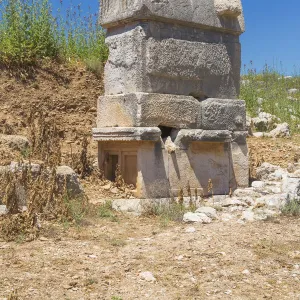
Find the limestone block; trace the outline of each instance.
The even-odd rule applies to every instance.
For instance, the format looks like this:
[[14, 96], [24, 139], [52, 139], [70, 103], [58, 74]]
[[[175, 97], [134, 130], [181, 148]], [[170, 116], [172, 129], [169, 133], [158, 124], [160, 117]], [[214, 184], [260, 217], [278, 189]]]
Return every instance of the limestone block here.
[[234, 190], [237, 187], [249, 187], [249, 174], [248, 149], [246, 141], [247, 132], [235, 132], [233, 135], [233, 140], [231, 143], [231, 156], [233, 171], [233, 177], [231, 181], [231, 186]]
[[141, 145], [138, 150], [138, 154], [137, 159], [138, 165], [137, 192], [137, 197], [146, 198], [161, 198], [170, 197], [170, 193], [171, 189], [168, 177], [168, 156], [167, 152], [163, 150], [159, 141], [153, 145]]
[[[215, 98], [237, 98], [239, 92], [240, 52], [240, 45], [235, 36], [218, 35], [214, 33], [210, 36], [202, 31], [181, 28], [178, 38], [173, 26], [165, 28], [161, 23], [151, 23], [144, 23], [135, 27], [125, 27], [109, 33], [106, 40], [110, 50], [109, 57], [105, 67], [105, 76], [104, 80], [106, 95], [123, 94], [139, 92], [170, 94], [190, 95], [202, 100], [208, 97]], [[162, 37], [165, 31], [170, 32], [170, 37]]]
[[[183, 189], [185, 194], [187, 186], [189, 186], [193, 192], [195, 188], [202, 188], [204, 195], [209, 195], [211, 192], [216, 195], [221, 194], [229, 194], [230, 171], [231, 167], [230, 165], [228, 144], [221, 142], [192, 142], [188, 150], [184, 150], [178, 149], [167, 157], [169, 180], [172, 189]], [[208, 191], [209, 180], [212, 180], [212, 190]]]
[[[242, 33], [244, 30], [244, 20], [240, 1], [236, 0], [175, 0], [171, 1], [167, 0], [105, 0], [101, 1], [100, 16], [100, 22], [105, 29], [126, 22], [133, 22], [134, 20], [157, 19], [161, 20], [165, 22], [184, 23], [193, 26], [213, 27], [217, 29], [222, 29], [234, 32], [238, 34]], [[224, 14], [230, 17], [230, 19], [222, 18]]]
[[174, 140], [175, 145], [181, 149], [183, 149], [187, 150], [190, 145], [191, 142], [227, 142], [231, 141], [231, 134], [229, 131], [225, 130], [218, 130], [214, 131], [214, 130], [211, 131], [199, 129], [180, 129], [182, 130], [172, 132], [172, 136], [171, 136], [175, 141]]
[[93, 137], [95, 141], [156, 141], [160, 140], [161, 132], [159, 128], [155, 127], [146, 127], [148, 128], [140, 127], [108, 127], [104, 128], [93, 128]]
[[242, 7], [241, 0], [214, 0], [215, 2], [215, 8], [217, 12], [217, 14], [223, 16], [223, 15], [237, 17], [242, 14]]
[[246, 113], [245, 102], [241, 100], [221, 99], [208, 99], [201, 102], [202, 108], [202, 128], [209, 130], [221, 130], [242, 131], [246, 130]]
[[201, 103], [191, 96], [185, 96], [165, 94], [134, 93], [134, 94], [103, 96], [98, 99], [98, 109], [97, 126], [99, 127], [150, 127], [165, 126], [177, 128], [199, 128], [201, 125]]

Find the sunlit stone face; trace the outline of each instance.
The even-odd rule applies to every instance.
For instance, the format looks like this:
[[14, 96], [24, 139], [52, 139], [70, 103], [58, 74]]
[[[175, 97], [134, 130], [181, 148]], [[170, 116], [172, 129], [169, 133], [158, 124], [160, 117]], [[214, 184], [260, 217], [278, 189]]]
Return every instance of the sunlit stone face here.
[[206, 26], [223, 29], [227, 29], [240, 34], [244, 31], [244, 22], [242, 10], [241, 0], [102, 0], [101, 5], [101, 13], [100, 22], [105, 28], [109, 28], [121, 22], [130, 22], [131, 20], [152, 19], [174, 23], [189, 24], [192, 26]]
[[241, 0], [214, 0], [215, 8], [217, 12], [217, 14], [223, 16], [221, 15], [236, 17], [240, 16], [242, 13], [242, 7]]

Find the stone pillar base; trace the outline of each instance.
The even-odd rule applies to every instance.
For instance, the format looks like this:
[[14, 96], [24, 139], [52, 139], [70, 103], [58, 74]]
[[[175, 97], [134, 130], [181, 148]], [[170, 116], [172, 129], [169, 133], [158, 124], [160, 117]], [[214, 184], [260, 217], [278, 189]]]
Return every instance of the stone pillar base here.
[[94, 138], [99, 144], [99, 168], [103, 169], [108, 179], [114, 180], [114, 173], [118, 163], [125, 181], [136, 186], [136, 198], [165, 198], [178, 195], [182, 191], [184, 196], [195, 195], [201, 196], [227, 194], [239, 187], [248, 186], [248, 154], [244, 132], [233, 132], [226, 130], [183, 129], [179, 130], [173, 129], [166, 135], [157, 127], [133, 127], [129, 128], [120, 127], [98, 128], [93, 129]]

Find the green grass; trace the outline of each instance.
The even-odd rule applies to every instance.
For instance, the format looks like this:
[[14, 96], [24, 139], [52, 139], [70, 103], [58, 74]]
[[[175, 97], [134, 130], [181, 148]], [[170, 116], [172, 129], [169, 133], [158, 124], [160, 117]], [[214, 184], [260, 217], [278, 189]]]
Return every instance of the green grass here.
[[93, 72], [101, 69], [107, 58], [108, 50], [105, 44], [105, 34], [102, 29], [98, 24], [96, 14], [83, 15], [80, 6], [71, 6], [65, 11], [61, 8], [57, 11], [53, 13], [49, 0], [4, 0], [0, 2], [0, 64], [9, 67], [14, 66], [24, 67], [38, 64], [41, 59], [48, 58], [61, 62], [84, 61]]
[[288, 201], [286, 205], [281, 210], [283, 215], [290, 216], [300, 216], [300, 200], [293, 199], [293, 200]]
[[[255, 69], [251, 69], [247, 70], [247, 74], [242, 76], [241, 81], [242, 79], [240, 99], [246, 100], [247, 110], [251, 117], [257, 117], [259, 108], [262, 111], [269, 113], [278, 117], [282, 122], [287, 122], [290, 126], [292, 133], [297, 133], [300, 131], [297, 124], [300, 124], [300, 76], [296, 75], [289, 79], [285, 79], [281, 73], [275, 69], [265, 65], [264, 69], [261, 73], [257, 73]], [[288, 90], [293, 88], [299, 89], [297, 93], [289, 95]], [[261, 104], [259, 104], [258, 98], [262, 98], [263, 100]]]

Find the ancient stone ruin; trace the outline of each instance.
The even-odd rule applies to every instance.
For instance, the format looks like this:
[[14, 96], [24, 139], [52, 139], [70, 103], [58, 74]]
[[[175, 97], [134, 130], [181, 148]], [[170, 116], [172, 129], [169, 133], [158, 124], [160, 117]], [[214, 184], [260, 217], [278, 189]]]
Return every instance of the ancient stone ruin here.
[[227, 194], [238, 187], [248, 186], [248, 153], [246, 141], [246, 114], [244, 101], [238, 100], [240, 76], [241, 52], [239, 37], [244, 30], [244, 20], [240, 0], [102, 0], [100, 22], [107, 31], [106, 41], [110, 52], [105, 68], [105, 96], [101, 96], [98, 101], [97, 128], [93, 128], [93, 135], [99, 146], [99, 167], [103, 169], [107, 178], [114, 181], [116, 168], [118, 164], [127, 183], [135, 185], [137, 198], [161, 198], [176, 195], [182, 190], [186, 194]]

